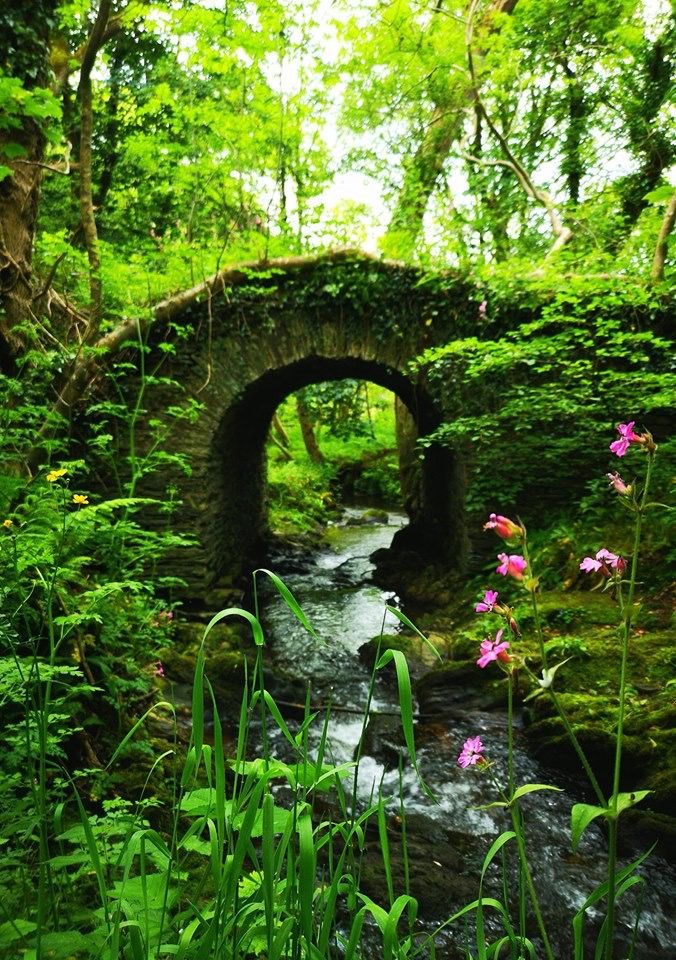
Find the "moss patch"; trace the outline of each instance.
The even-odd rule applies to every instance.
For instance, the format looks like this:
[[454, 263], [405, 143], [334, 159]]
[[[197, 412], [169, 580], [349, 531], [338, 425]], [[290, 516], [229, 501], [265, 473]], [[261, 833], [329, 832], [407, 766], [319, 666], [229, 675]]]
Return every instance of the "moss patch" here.
[[[620, 658], [619, 608], [609, 594], [558, 591], [546, 594], [538, 601], [549, 665], [571, 658], [556, 674], [554, 685], [571, 724], [605, 790], [610, 789], [617, 718]], [[634, 629], [630, 642], [621, 789], [649, 789], [654, 792], [629, 816], [643, 827], [650, 823], [661, 836], [676, 835], [675, 822], [670, 817], [676, 805], [676, 657], [670, 607], [663, 598], [652, 597], [637, 606]], [[480, 671], [475, 664], [481, 639], [501, 626], [497, 617], [472, 615], [474, 596], [457, 597], [444, 611], [424, 614], [417, 620], [422, 629], [433, 627], [444, 639], [444, 650], [450, 661], [426, 673], [418, 680], [417, 691], [422, 710], [478, 703], [486, 707], [504, 702], [504, 681], [495, 666]], [[524, 703], [527, 734], [534, 754], [563, 769], [579, 772], [579, 763], [568, 741], [564, 729], [546, 692]], [[511, 640], [513, 651], [525, 656], [532, 671], [539, 674], [541, 664], [531, 605], [526, 598], [513, 606], [523, 637]], [[518, 694], [523, 698], [535, 687], [520, 670]]]

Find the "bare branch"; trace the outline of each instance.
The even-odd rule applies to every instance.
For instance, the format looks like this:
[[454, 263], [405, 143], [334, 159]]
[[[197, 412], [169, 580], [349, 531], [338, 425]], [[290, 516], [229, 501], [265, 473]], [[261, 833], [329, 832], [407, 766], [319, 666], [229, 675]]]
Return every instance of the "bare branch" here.
[[474, 27], [474, 16], [480, 0], [472, 0], [468, 12], [465, 38], [469, 73], [471, 78], [473, 93], [477, 110], [484, 119], [489, 129], [497, 141], [507, 161], [504, 165], [512, 169], [526, 194], [545, 208], [555, 240], [547, 255], [549, 257], [569, 242], [573, 235], [572, 230], [563, 224], [554, 200], [548, 192], [536, 186], [525, 168], [513, 153], [506, 138], [493, 122], [481, 97], [476, 72], [472, 47]]

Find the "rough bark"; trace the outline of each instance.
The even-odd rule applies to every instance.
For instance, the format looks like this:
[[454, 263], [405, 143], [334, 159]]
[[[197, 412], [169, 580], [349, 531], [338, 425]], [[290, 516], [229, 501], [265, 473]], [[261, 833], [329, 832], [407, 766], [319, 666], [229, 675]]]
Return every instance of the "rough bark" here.
[[32, 281], [32, 255], [42, 169], [36, 165], [42, 158], [44, 139], [38, 127], [31, 121], [25, 121], [20, 130], [0, 131], [0, 151], [6, 142], [18, 143], [25, 151], [24, 159], [33, 162], [24, 163], [2, 160], [14, 171], [0, 183], [0, 332], [11, 353], [16, 353], [26, 341], [20, 327], [31, 317]]
[[[8, 369], [12, 364], [11, 358], [26, 342], [20, 328], [31, 316], [33, 242], [38, 209], [44, 142], [42, 131], [34, 120], [24, 117], [19, 128], [0, 130], [0, 162], [12, 170], [12, 175], [0, 181], [0, 364]], [[46, 86], [49, 78], [48, 39], [57, 0], [42, 0], [38, 3], [26, 4], [24, 0], [4, 0], [0, 7], [0, 35], [2, 42], [0, 65], [7, 74], [21, 80], [26, 90]], [[14, 159], [4, 154], [4, 146], [9, 143], [17, 144], [25, 151], [22, 157]]]
[[[458, 74], [444, 102], [435, 103], [418, 148], [405, 169], [402, 185], [397, 201], [383, 244], [385, 251], [404, 257], [412, 253], [422, 228], [423, 220], [430, 198], [438, 182], [452, 145], [462, 138], [466, 110], [473, 102], [472, 84], [467, 77]], [[496, 13], [511, 14], [519, 0], [493, 0], [485, 16], [485, 29], [492, 29], [491, 22]]]
[[583, 88], [570, 65], [564, 60], [563, 69], [567, 84], [568, 120], [564, 144], [564, 155], [562, 165], [562, 173], [566, 176], [569, 199], [574, 205], [579, 202], [581, 181], [584, 171], [584, 164], [581, 151], [582, 141], [585, 131], [585, 120], [587, 113], [587, 106]]
[[654, 255], [651, 272], [651, 278], [653, 282], [661, 282], [664, 278], [664, 271], [668, 248], [668, 238], [673, 230], [676, 219], [676, 190], [672, 195], [671, 199], [668, 205], [663, 218]]

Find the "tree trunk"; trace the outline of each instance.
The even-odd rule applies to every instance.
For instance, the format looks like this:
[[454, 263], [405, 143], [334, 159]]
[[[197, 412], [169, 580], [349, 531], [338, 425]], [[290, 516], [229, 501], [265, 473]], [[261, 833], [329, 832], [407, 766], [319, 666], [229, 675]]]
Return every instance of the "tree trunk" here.
[[672, 195], [664, 215], [655, 251], [651, 272], [651, 278], [653, 282], [661, 282], [664, 278], [664, 269], [667, 255], [668, 243], [668, 239], [674, 227], [676, 220], [676, 190]]
[[568, 122], [564, 144], [564, 154], [562, 164], [562, 173], [566, 176], [569, 199], [574, 205], [579, 202], [581, 180], [584, 172], [584, 164], [581, 151], [582, 141], [585, 131], [585, 122], [587, 111], [583, 88], [570, 65], [564, 61], [563, 66], [563, 71], [566, 78], [568, 106]]
[[12, 175], [5, 178], [0, 184], [0, 332], [11, 354], [15, 354], [26, 341], [25, 333], [20, 327], [31, 317], [32, 282], [31, 284], [33, 242], [38, 209], [41, 169], [37, 164], [42, 160], [44, 138], [34, 121], [26, 120], [20, 129], [0, 131], [0, 152], [7, 141], [19, 145], [26, 151], [20, 162], [2, 159], [3, 163], [12, 169]]
[[90, 299], [90, 318], [85, 338], [89, 343], [96, 337], [100, 324], [102, 308], [102, 286], [100, 274], [101, 265], [93, 199], [92, 170], [93, 107], [91, 74], [100, 48], [105, 41], [105, 34], [109, 19], [112, 0], [101, 0], [95, 21], [84, 52], [80, 75], [79, 90], [81, 109], [79, 170], [80, 174], [80, 203], [81, 219], [89, 263]]
[[296, 398], [297, 414], [305, 447], [308, 455], [311, 461], [318, 464], [324, 461], [323, 456], [317, 442], [314, 431], [314, 426], [309, 408], [300, 394], [296, 394]]
[[[13, 129], [0, 129], [0, 163], [13, 171], [0, 182], [0, 366], [11, 367], [11, 357], [21, 348], [26, 338], [20, 327], [31, 317], [33, 243], [38, 210], [44, 137], [39, 125], [32, 118], [22, 117], [20, 127]], [[0, 11], [0, 33], [3, 49], [0, 60], [11, 75], [21, 81], [26, 89], [48, 86], [48, 44], [50, 25], [53, 20], [57, 0], [43, 0], [38, 4], [26, 4], [24, 0], [3, 0]], [[23, 150], [20, 158], [5, 154], [4, 149], [8, 144], [15, 144]]]
[[289, 436], [279, 416], [278, 412], [274, 413], [272, 421], [272, 427], [280, 442], [283, 447], [288, 448], [290, 444]]

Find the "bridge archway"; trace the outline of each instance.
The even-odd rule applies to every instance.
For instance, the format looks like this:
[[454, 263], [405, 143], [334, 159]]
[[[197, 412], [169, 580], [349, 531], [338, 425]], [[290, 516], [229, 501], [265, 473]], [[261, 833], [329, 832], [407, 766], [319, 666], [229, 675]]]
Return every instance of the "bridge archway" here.
[[[169, 447], [189, 455], [191, 475], [172, 475], [181, 503], [171, 525], [197, 538], [195, 546], [172, 557], [174, 572], [188, 582], [190, 593], [196, 597], [237, 570], [255, 552], [266, 532], [266, 439], [274, 412], [286, 397], [305, 386], [329, 380], [354, 379], [371, 381], [393, 392], [410, 413], [415, 427], [401, 456], [411, 461], [414, 436], [429, 433], [442, 421], [442, 413], [423, 379], [410, 372], [410, 361], [439, 338], [447, 339], [456, 315], [449, 310], [442, 325], [438, 320], [439, 304], [420, 292], [419, 274], [409, 269], [352, 255], [343, 262], [313, 260], [311, 267], [262, 277], [241, 276], [237, 290], [224, 286], [216, 296], [212, 279], [206, 306], [204, 286], [180, 295], [180, 322], [191, 332], [168, 358], [164, 371], [182, 386], [186, 399], [200, 404], [194, 419], [172, 424]], [[409, 481], [410, 524], [394, 537], [393, 550], [406, 550], [428, 562], [447, 562], [450, 567], [461, 567], [465, 554], [462, 464], [450, 449], [429, 447]], [[156, 420], [166, 418], [168, 406], [177, 400], [159, 391], [148, 414]], [[149, 479], [145, 492], [163, 498], [169, 473]]]
[[[210, 567], [217, 577], [227, 569], [227, 558], [250, 554], [267, 533], [266, 490], [266, 440], [274, 412], [285, 398], [305, 386], [330, 380], [354, 379], [370, 381], [386, 388], [398, 397], [411, 415], [416, 435], [423, 435], [439, 424], [439, 417], [429, 396], [399, 372], [376, 362], [357, 358], [330, 358], [313, 356], [267, 372], [248, 386], [225, 413], [212, 438], [208, 469], [211, 511], [203, 532]], [[418, 489], [405, 490], [414, 505], [409, 526], [400, 534], [399, 543], [428, 556], [448, 557], [453, 539], [452, 508], [456, 478], [452, 454], [446, 450], [431, 448], [425, 454], [412, 482]], [[400, 451], [400, 457], [409, 458], [412, 452], [411, 448]]]

